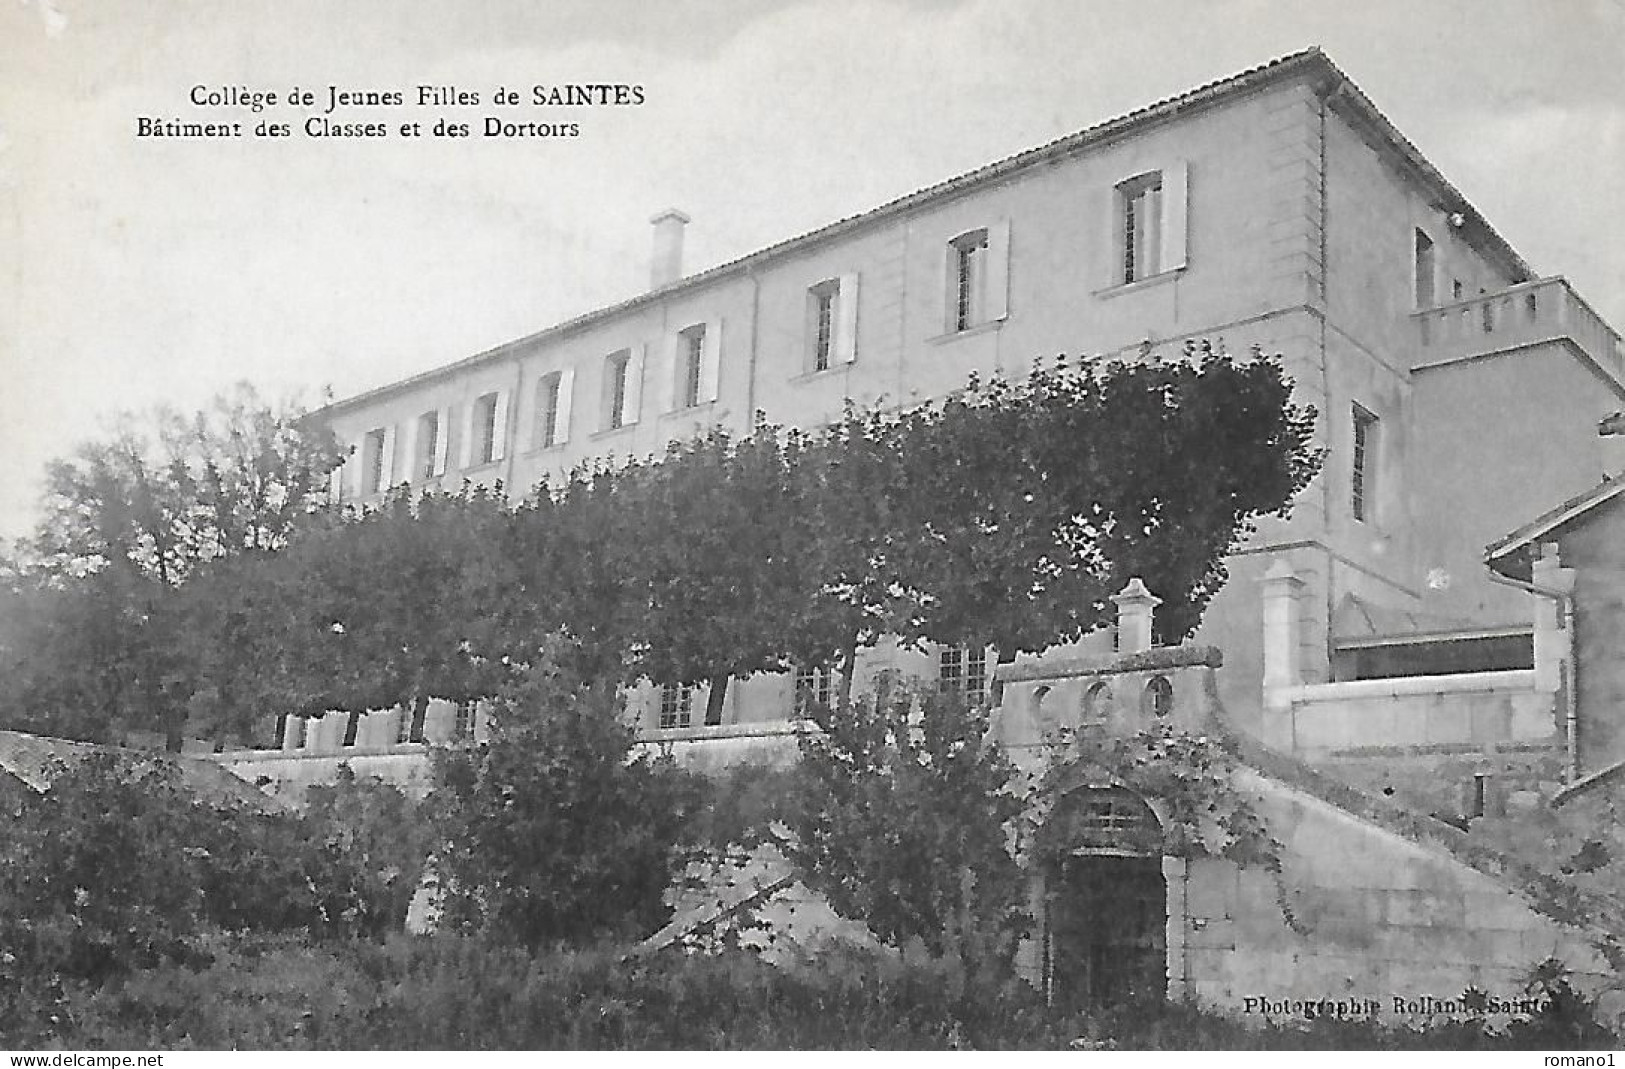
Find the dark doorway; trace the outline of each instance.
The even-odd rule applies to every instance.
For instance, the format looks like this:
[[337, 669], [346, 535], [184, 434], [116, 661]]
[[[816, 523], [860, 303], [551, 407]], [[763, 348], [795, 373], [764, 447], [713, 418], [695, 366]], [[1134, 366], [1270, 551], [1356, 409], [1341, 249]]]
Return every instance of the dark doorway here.
[[1046, 877], [1046, 945], [1050, 999], [1057, 1008], [1068, 1011], [1167, 997], [1166, 952], [1167, 892], [1162, 867], [1160, 824], [1145, 802], [1122, 788], [1083, 788], [1066, 793], [1049, 819], [1063, 847], [1051, 856]]
[[1135, 1001], [1166, 998], [1166, 890], [1160, 858], [1084, 854], [1064, 861], [1055, 893], [1050, 896], [1051, 1000], [1059, 1008], [1068, 1011]]

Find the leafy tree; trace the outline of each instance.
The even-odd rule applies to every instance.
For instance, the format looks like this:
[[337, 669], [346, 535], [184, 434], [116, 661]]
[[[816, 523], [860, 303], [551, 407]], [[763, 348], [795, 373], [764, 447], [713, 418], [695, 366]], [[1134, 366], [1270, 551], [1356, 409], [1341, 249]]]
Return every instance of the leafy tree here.
[[889, 414], [877, 410], [861, 411], [848, 407], [840, 419], [803, 445], [792, 473], [802, 505], [801, 519], [811, 527], [801, 542], [807, 557], [802, 601], [781, 607], [790, 630], [790, 646], [799, 663], [831, 666], [840, 673], [839, 705], [850, 705], [858, 650], [870, 648], [884, 636], [914, 631], [929, 595], [918, 586], [918, 574], [909, 567], [912, 543], [922, 535], [918, 506], [923, 497], [914, 491], [902, 462], [904, 446], [917, 433], [926, 413]]
[[132, 415], [123, 416], [109, 439], [82, 443], [71, 456], [47, 465], [45, 517], [27, 548], [45, 566], [72, 575], [108, 567], [129, 567], [165, 585], [181, 582], [202, 562], [243, 553], [272, 551], [284, 545], [301, 519], [324, 505], [331, 473], [344, 458], [333, 434], [293, 402], [270, 406], [246, 382], [190, 418], [162, 408], [143, 421]]
[[292, 711], [313, 714], [342, 709], [353, 715], [398, 704], [412, 711], [411, 737], [420, 738], [428, 700], [472, 701], [495, 693], [508, 670], [503, 661], [508, 606], [520, 595], [507, 549], [508, 520], [499, 491], [476, 488], [460, 494], [426, 493], [415, 500], [403, 491], [390, 496], [380, 508], [318, 524], [261, 568], [259, 590], [282, 584], [274, 599], [281, 611], [262, 623], [274, 629], [265, 656], [281, 660], [277, 680], [316, 680], [320, 685], [298, 695], [306, 704]]
[[1023, 805], [1011, 788], [1013, 769], [999, 746], [985, 740], [987, 715], [944, 693], [913, 694], [902, 688], [818, 714], [823, 733], [802, 735], [799, 802], [789, 813], [794, 838], [787, 849], [802, 878], [844, 915], [863, 920], [877, 936], [895, 947], [921, 943], [932, 956], [952, 956], [972, 965], [1008, 968], [1026, 924], [1024, 876], [1011, 851], [1010, 827]]
[[[108, 439], [83, 444], [70, 456], [48, 465], [44, 516], [34, 537], [24, 543], [23, 580], [13, 584], [13, 607], [32, 609], [20, 622], [10, 620], [0, 657], [24, 669], [6, 676], [7, 707], [27, 710], [28, 726], [96, 738], [135, 728], [163, 731], [169, 749], [179, 750], [190, 713], [215, 715], [244, 707], [230, 677], [241, 661], [233, 644], [247, 640], [241, 620], [200, 610], [208, 601], [179, 594], [188, 583], [212, 571], [284, 547], [298, 525], [323, 506], [329, 474], [342, 460], [333, 436], [291, 403], [272, 407], [244, 385], [191, 419], [163, 409], [144, 424], [126, 416]], [[241, 719], [227, 716], [220, 730], [242, 734]]]
[[683, 828], [701, 797], [693, 779], [670, 762], [632, 753], [633, 735], [602, 688], [590, 690], [547, 667], [535, 666], [497, 702], [493, 736], [486, 746], [437, 754], [436, 779], [444, 844], [436, 859], [444, 891], [445, 918], [452, 924], [534, 948], [563, 943], [579, 945], [607, 937], [635, 937], [651, 933], [667, 916], [662, 894], [683, 862]]
[[638, 606], [637, 666], [656, 683], [710, 683], [705, 723], [720, 724], [729, 679], [786, 667], [788, 650], [782, 613], [807, 596], [802, 584], [805, 544], [798, 518], [804, 510], [790, 475], [794, 441], [787, 446], [777, 428], [762, 422], [749, 437], [736, 441], [721, 429], [684, 443], [673, 443], [664, 461], [639, 470], [629, 522], [640, 547], [636, 572], [647, 601]]
[[900, 632], [905, 638], [996, 646], [1003, 659], [1078, 638], [1111, 620], [1110, 596], [1136, 574], [1165, 596], [1158, 617], [1165, 641], [1190, 633], [1225, 577], [1224, 560], [1263, 515], [1283, 514], [1320, 465], [1312, 441], [1314, 411], [1291, 405], [1290, 387], [1277, 362], [1259, 356], [1241, 362], [1206, 343], [1191, 343], [1178, 361], [1036, 366], [1025, 383], [973, 382], [966, 392], [912, 425], [899, 450], [922, 536], [913, 542], [907, 569], [930, 595], [916, 624]]
[[588, 680], [619, 681], [628, 673], [639, 605], [647, 604], [640, 553], [646, 548], [629, 522], [638, 478], [637, 464], [617, 470], [601, 466], [578, 468], [559, 488], [543, 483], [514, 514], [508, 553], [517, 574], [514, 633], [535, 649], [547, 644], [554, 662]]

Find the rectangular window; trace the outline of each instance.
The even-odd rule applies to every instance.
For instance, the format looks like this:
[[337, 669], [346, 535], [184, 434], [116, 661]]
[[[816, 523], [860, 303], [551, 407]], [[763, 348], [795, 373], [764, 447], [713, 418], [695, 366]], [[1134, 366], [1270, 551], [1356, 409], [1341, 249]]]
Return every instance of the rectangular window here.
[[702, 381], [705, 357], [706, 328], [703, 324], [691, 327], [681, 332], [679, 345], [678, 390], [679, 407], [694, 407], [702, 402]]
[[380, 492], [386, 484], [386, 444], [388, 436], [384, 427], [368, 431], [363, 441], [362, 458], [362, 495], [372, 495]]
[[983, 292], [986, 284], [988, 233], [987, 229], [979, 229], [959, 236], [948, 245], [950, 289], [948, 296], [949, 328], [953, 332], [964, 331], [982, 322], [985, 316]]
[[986, 649], [982, 647], [955, 646], [942, 648], [939, 657], [939, 687], [945, 692], [958, 694], [970, 702], [980, 701], [984, 693], [986, 682]]
[[1375, 482], [1378, 418], [1359, 405], [1353, 405], [1353, 444], [1351, 466], [1351, 505], [1353, 517], [1360, 522], [1372, 522], [1375, 502]]
[[535, 445], [539, 448], [560, 444], [560, 412], [562, 372], [553, 372], [540, 379], [537, 386]]
[[813, 286], [809, 291], [809, 334], [812, 359], [810, 371], [822, 371], [830, 369], [834, 350], [836, 317], [836, 306], [839, 283], [833, 279]]
[[1157, 274], [1165, 268], [1161, 261], [1163, 240], [1163, 181], [1161, 172], [1154, 172], [1131, 180], [1119, 186], [1122, 262], [1121, 283], [1129, 284]]
[[605, 408], [603, 426], [607, 429], [616, 429], [627, 425], [628, 403], [630, 392], [630, 376], [631, 354], [629, 350], [622, 350], [607, 357], [605, 361]]
[[476, 703], [472, 701], [464, 701], [456, 704], [453, 731], [453, 741], [464, 742], [473, 740], [476, 715]]
[[498, 394], [491, 393], [480, 396], [475, 403], [472, 427], [474, 439], [471, 461], [474, 466], [488, 464], [497, 459]]
[[1416, 308], [1431, 308], [1436, 303], [1435, 294], [1435, 250], [1434, 243], [1424, 231], [1417, 227], [1414, 233], [1414, 286]]
[[421, 414], [417, 421], [414, 455], [412, 461], [414, 478], [428, 479], [440, 474], [438, 459], [445, 456], [441, 436], [443, 431], [438, 410]]
[[692, 719], [693, 689], [691, 685], [663, 684], [661, 690], [661, 700], [659, 726], [663, 729], [686, 728], [691, 726]]
[[794, 683], [794, 708], [800, 714], [811, 704], [827, 708], [831, 705], [834, 673], [827, 665], [814, 665], [806, 666], [798, 665], [795, 670]]

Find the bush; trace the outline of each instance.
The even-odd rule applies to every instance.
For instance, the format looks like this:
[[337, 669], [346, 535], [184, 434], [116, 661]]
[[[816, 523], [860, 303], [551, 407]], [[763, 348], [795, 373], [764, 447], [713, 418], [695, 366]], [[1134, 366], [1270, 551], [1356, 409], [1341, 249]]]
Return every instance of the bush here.
[[496, 703], [492, 739], [477, 749], [443, 754], [435, 767], [442, 839], [436, 866], [442, 880], [444, 923], [531, 948], [647, 935], [667, 919], [662, 894], [685, 860], [685, 827], [702, 794], [695, 778], [670, 762], [632, 753], [633, 733], [622, 721], [615, 700], [604, 690], [591, 691], [550, 671], [535, 669]]
[[[45, 795], [24, 799], [13, 819], [0, 824], [0, 1018], [21, 1034], [49, 1026], [67, 986], [77, 981], [94, 988], [120, 977], [170, 963], [197, 966], [207, 963], [212, 933], [302, 931], [324, 939], [379, 933], [400, 925], [421, 865], [413, 865], [413, 820], [391, 826], [410, 806], [395, 788], [345, 782], [321, 792], [310, 816], [205, 805], [181, 784], [177, 768], [165, 760], [103, 752], [90, 755], [57, 777]], [[397, 840], [386, 848], [377, 844], [390, 834]]]
[[954, 1049], [1518, 1049], [1613, 1046], [1617, 1039], [1601, 1031], [1574, 1032], [1548, 1014], [1492, 1035], [1478, 1021], [1446, 1022], [1425, 1029], [1387, 1028], [1366, 1020], [1321, 1019], [1300, 1024], [1253, 1027], [1188, 1006], [1154, 1003], [1089, 1015], [1058, 1015], [1023, 981], [982, 972], [964, 978], [953, 958], [902, 960], [899, 956], [848, 949], [826, 952], [797, 969], [777, 969], [748, 952], [630, 958], [615, 944], [536, 955], [479, 938], [451, 935], [312, 945], [294, 937], [239, 939], [211, 947], [214, 961], [200, 970], [169, 963], [97, 989], [71, 987], [60, 1005], [60, 1023], [34, 1042], [109, 1049], [573, 1049], [577, 1050]]
[[842, 915], [865, 922], [878, 937], [899, 949], [918, 943], [933, 955], [953, 955], [1006, 973], [1030, 920], [1025, 911], [1027, 879], [1012, 853], [1010, 828], [1023, 806], [1010, 787], [1013, 769], [1000, 746], [985, 742], [987, 715], [947, 693], [896, 691], [851, 702], [849, 708], [818, 713], [823, 735], [803, 735], [797, 804], [789, 815], [794, 839], [786, 848], [801, 877]]

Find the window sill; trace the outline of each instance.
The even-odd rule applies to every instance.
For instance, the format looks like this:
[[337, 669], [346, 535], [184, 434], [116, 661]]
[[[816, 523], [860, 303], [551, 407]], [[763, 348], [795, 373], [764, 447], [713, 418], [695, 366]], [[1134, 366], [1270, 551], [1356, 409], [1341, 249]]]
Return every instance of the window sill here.
[[460, 470], [458, 474], [464, 478], [475, 476], [497, 470], [502, 463], [499, 459], [473, 464]]
[[1156, 287], [1178, 278], [1187, 270], [1186, 265], [1143, 278], [1130, 283], [1124, 283], [1093, 291], [1092, 295], [1101, 299], [1108, 299], [1126, 294]]
[[638, 427], [636, 422], [624, 424], [620, 427], [606, 428], [594, 432], [589, 435], [589, 440], [594, 441], [606, 440], [621, 435], [629, 435]]
[[937, 345], [949, 343], [966, 338], [995, 332], [1001, 329], [1008, 320], [1006, 319], [991, 320], [962, 330], [949, 332], [925, 339], [927, 344]]
[[788, 381], [792, 383], [800, 383], [837, 376], [842, 372], [851, 369], [856, 362], [840, 362], [823, 369], [805, 370], [791, 377]]
[[525, 451], [522, 455], [526, 457], [536, 457], [551, 453], [562, 453], [565, 449], [567, 442], [556, 442], [541, 446], [534, 446]]
[[708, 414], [717, 414], [720, 410], [718, 401], [707, 401], [695, 405], [680, 407], [662, 414], [659, 418], [663, 421], [676, 420], [695, 417]]

